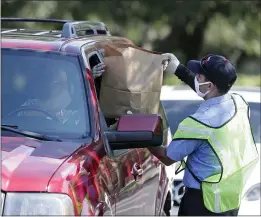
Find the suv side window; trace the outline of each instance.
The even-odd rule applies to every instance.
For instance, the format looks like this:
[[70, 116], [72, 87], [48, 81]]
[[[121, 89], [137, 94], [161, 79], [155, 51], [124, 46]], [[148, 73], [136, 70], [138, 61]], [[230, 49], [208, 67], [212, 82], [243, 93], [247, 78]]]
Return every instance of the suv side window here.
[[[100, 59], [98, 52], [96, 51], [92, 51], [94, 52], [90, 52], [87, 56], [90, 68], [92, 70], [94, 66], [102, 62], [101, 57]], [[97, 77], [97, 79], [96, 77], [94, 81], [95, 83], [96, 90], [98, 101], [99, 99], [100, 93], [100, 89], [101, 85], [102, 77]]]
[[101, 133], [103, 138], [101, 139], [103, 139], [103, 143], [105, 147], [104, 147], [108, 156], [110, 157], [113, 156], [113, 152], [110, 147], [108, 141], [106, 137], [105, 132], [106, 131], [108, 130], [108, 126], [107, 125], [103, 114], [100, 108], [100, 105], [98, 104], [100, 124], [101, 128]]
[[[87, 53], [85, 53], [87, 57], [89, 65], [91, 69], [96, 65], [102, 62], [101, 58], [99, 56], [97, 51], [92, 51], [94, 52], [90, 52], [87, 56]], [[107, 125], [108, 120], [106, 121], [105, 122], [105, 118], [99, 106], [100, 114], [100, 124], [101, 122], [103, 132], [106, 130], [110, 130], [108, 124]], [[103, 77], [99, 77], [94, 80], [95, 83], [97, 96], [98, 100], [99, 100], [100, 93], [100, 89], [102, 78]], [[111, 151], [113, 156], [116, 157], [120, 155], [124, 154], [130, 150], [128, 149], [123, 149], [121, 150], [117, 150]], [[113, 130], [112, 128], [111, 130]]]
[[[128, 149], [116, 150], [112, 150], [108, 147], [105, 147], [107, 154], [111, 154], [108, 156], [112, 156], [117, 157], [123, 154], [124, 154], [130, 150]], [[100, 123], [102, 131], [102, 133], [103, 133], [108, 130], [116, 130], [114, 129], [109, 129], [109, 128], [106, 122], [103, 114], [101, 110], [99, 104], [98, 107], [99, 105], [100, 117]], [[106, 138], [104, 138], [104, 142], [107, 142], [106, 145], [109, 146], [108, 142]], [[111, 150], [108, 150], [109, 149]], [[109, 152], [111, 153], [108, 153]]]
[[89, 58], [89, 62], [91, 69], [96, 65], [102, 62], [101, 61], [100, 59], [96, 53], [93, 54], [91, 53], [92, 54]]

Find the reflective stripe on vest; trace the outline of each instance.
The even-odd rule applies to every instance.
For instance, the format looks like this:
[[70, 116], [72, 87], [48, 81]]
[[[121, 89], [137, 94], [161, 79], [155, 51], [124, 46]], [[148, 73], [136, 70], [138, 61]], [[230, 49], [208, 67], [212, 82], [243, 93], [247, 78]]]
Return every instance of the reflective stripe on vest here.
[[208, 126], [191, 117], [184, 119], [180, 124], [173, 138], [174, 140], [181, 139], [200, 139], [208, 141], [209, 144], [220, 162], [221, 169], [221, 173], [209, 176], [201, 182], [201, 187], [205, 206], [209, 210], [216, 213], [220, 213], [239, 208], [243, 189], [247, 180], [258, 161], [258, 154], [251, 130], [248, 114], [248, 106], [241, 96], [232, 93], [232, 98], [234, 102], [236, 109], [235, 115], [226, 123], [218, 128]]

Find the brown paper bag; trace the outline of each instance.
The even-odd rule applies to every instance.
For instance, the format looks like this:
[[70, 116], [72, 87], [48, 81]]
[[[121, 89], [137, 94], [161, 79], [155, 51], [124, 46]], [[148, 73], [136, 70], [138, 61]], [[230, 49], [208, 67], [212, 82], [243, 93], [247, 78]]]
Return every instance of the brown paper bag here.
[[101, 108], [106, 118], [117, 118], [124, 114], [129, 110], [134, 113], [153, 114], [157, 114], [158, 112], [163, 76], [163, 67], [162, 62], [167, 59], [159, 53], [150, 51], [128, 44], [115, 44], [113, 45], [106, 45], [104, 51], [104, 61], [106, 66], [106, 70], [102, 78], [100, 97], [100, 102]]

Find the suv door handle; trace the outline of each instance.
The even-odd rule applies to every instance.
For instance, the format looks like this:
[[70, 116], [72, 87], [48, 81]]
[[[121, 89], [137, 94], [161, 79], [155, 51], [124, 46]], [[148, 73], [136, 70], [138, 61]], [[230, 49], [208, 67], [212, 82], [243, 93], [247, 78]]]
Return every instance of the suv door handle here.
[[133, 167], [132, 168], [131, 173], [133, 176], [135, 180], [135, 181], [142, 176], [143, 172], [142, 168], [141, 167], [138, 163], [134, 163]]

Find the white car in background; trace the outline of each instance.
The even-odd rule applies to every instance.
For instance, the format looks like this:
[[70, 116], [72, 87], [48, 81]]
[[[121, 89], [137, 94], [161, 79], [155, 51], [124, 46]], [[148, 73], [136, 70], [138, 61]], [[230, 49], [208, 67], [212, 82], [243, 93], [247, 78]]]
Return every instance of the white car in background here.
[[[163, 86], [161, 93], [161, 100], [163, 104], [167, 117], [171, 129], [172, 135], [176, 130], [179, 123], [185, 118], [190, 115], [194, 113], [203, 99], [197, 96], [195, 92], [187, 87], [183, 87]], [[251, 175], [243, 191], [243, 197], [238, 215], [261, 215], [260, 208], [260, 159], [255, 169]], [[260, 115], [261, 111], [260, 104], [260, 88], [243, 88], [235, 88], [231, 89], [230, 93], [236, 93], [242, 95], [248, 103], [250, 107], [250, 119], [252, 130], [257, 147], [260, 154]], [[175, 205], [179, 205], [181, 199], [184, 193], [184, 186], [182, 182], [183, 177], [184, 173], [182, 172], [175, 176], [175, 180], [173, 184], [173, 196]]]

